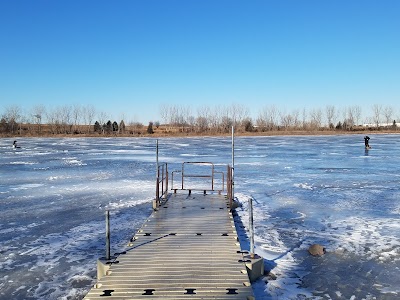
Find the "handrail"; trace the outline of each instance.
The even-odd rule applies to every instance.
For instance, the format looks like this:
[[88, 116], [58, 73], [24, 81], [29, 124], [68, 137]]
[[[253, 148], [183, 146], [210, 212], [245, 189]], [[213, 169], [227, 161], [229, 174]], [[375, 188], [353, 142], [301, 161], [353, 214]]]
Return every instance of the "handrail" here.
[[[183, 162], [182, 165], [181, 170], [177, 170], [172, 172], [171, 179], [172, 179], [171, 190], [177, 191], [178, 190], [189, 190], [190, 193], [193, 190], [204, 191], [205, 194], [208, 191], [216, 191], [220, 193], [225, 190], [225, 176], [224, 172], [218, 171], [215, 170], [215, 165], [210, 162]], [[178, 189], [174, 184], [176, 182], [175, 178], [177, 173], [181, 173], [180, 180]], [[200, 171], [200, 166], [204, 166], [209, 168], [206, 173], [204, 170]], [[209, 183], [205, 180], [203, 179], [209, 179]], [[201, 179], [202, 181], [198, 180], [196, 179]], [[203, 187], [199, 187], [200, 184]]]
[[167, 163], [163, 163], [158, 165], [157, 171], [156, 190], [156, 198], [157, 204], [160, 204], [161, 200], [167, 196], [168, 190], [168, 167]]
[[[171, 181], [171, 189], [175, 193], [179, 190], [188, 190], [190, 195], [192, 191], [203, 191], [205, 195], [208, 192], [217, 192], [220, 194], [226, 191], [226, 195], [229, 202], [230, 207], [232, 207], [233, 199], [233, 168], [228, 165], [226, 171], [217, 171], [214, 164], [210, 162], [183, 162], [180, 170], [176, 170], [171, 172], [170, 178], [169, 175], [167, 163], [160, 164], [157, 170], [156, 193], [156, 205], [159, 206], [163, 200], [168, 196], [168, 182]], [[207, 167], [206, 172], [200, 167]], [[176, 178], [179, 173], [178, 179]]]

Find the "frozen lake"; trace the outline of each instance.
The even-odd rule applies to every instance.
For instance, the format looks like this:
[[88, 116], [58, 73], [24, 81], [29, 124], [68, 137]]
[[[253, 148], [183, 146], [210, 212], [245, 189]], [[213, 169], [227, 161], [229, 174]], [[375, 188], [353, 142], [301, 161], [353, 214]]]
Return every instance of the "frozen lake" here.
[[[370, 135], [372, 149], [366, 152], [362, 135], [340, 136], [262, 137], [237, 137], [235, 141], [235, 195], [244, 205], [237, 211], [247, 225], [247, 199], [253, 198], [256, 252], [265, 258], [266, 267], [274, 274], [254, 283], [253, 287], [257, 299], [400, 299], [400, 135]], [[0, 299], [81, 299], [95, 282], [97, 257], [104, 256], [104, 211], [111, 208], [112, 252], [122, 252], [129, 239], [151, 213], [151, 202], [155, 194], [155, 138], [22, 138], [17, 140], [22, 149], [12, 150], [12, 139], [1, 138], [0, 146]], [[207, 161], [224, 164], [231, 163], [231, 138], [206, 138], [159, 138], [160, 162], [168, 162], [170, 171], [178, 169], [183, 161]], [[327, 253], [321, 258], [312, 257], [307, 252], [308, 247], [316, 242], [326, 247]]]

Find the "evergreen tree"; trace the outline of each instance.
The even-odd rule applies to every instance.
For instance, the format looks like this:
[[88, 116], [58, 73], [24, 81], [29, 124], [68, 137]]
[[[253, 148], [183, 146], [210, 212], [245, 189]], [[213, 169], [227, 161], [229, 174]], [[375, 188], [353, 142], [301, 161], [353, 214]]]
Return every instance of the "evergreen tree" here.
[[112, 124], [110, 120], [109, 119], [105, 126], [105, 130], [107, 134], [110, 134], [112, 130]]
[[115, 120], [112, 124], [112, 131], [114, 132], [118, 132], [118, 127], [119, 129], [118, 124]]
[[100, 124], [97, 120], [94, 125], [94, 132], [99, 132], [99, 134], [102, 130], [102, 129]]
[[153, 128], [153, 122], [149, 122], [149, 124], [147, 128], [147, 133], [149, 134], [153, 134], [154, 133]]
[[125, 124], [123, 120], [122, 119], [119, 125], [120, 134], [121, 132], [122, 134], [125, 133], [125, 128], [126, 128]]

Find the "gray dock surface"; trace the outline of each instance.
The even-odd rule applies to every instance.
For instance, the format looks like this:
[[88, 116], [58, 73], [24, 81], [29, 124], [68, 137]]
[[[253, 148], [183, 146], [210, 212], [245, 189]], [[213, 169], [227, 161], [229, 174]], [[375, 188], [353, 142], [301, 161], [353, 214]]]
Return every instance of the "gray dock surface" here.
[[99, 280], [95, 287], [91, 289], [84, 299], [89, 300], [110, 298], [121, 299], [246, 299], [254, 299], [246, 269], [244, 258], [240, 248], [234, 223], [226, 196], [215, 194], [208, 195], [198, 194], [183, 194], [179, 193], [170, 195], [168, 200], [155, 211], [135, 235], [125, 254], [121, 254], [113, 260], [107, 274]]

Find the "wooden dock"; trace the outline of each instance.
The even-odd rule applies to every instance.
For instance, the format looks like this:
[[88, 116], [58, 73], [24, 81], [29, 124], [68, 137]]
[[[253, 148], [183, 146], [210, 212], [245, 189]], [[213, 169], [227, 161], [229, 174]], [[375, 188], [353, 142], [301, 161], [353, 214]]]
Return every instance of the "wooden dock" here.
[[164, 200], [158, 204], [154, 212], [130, 241], [127, 251], [107, 261], [104, 274], [86, 296], [85, 300], [103, 299], [107, 297], [119, 299], [254, 299], [246, 268], [248, 252], [241, 250], [231, 210], [230, 198], [220, 193], [194, 193], [186, 191], [171, 194], [164, 194]]

